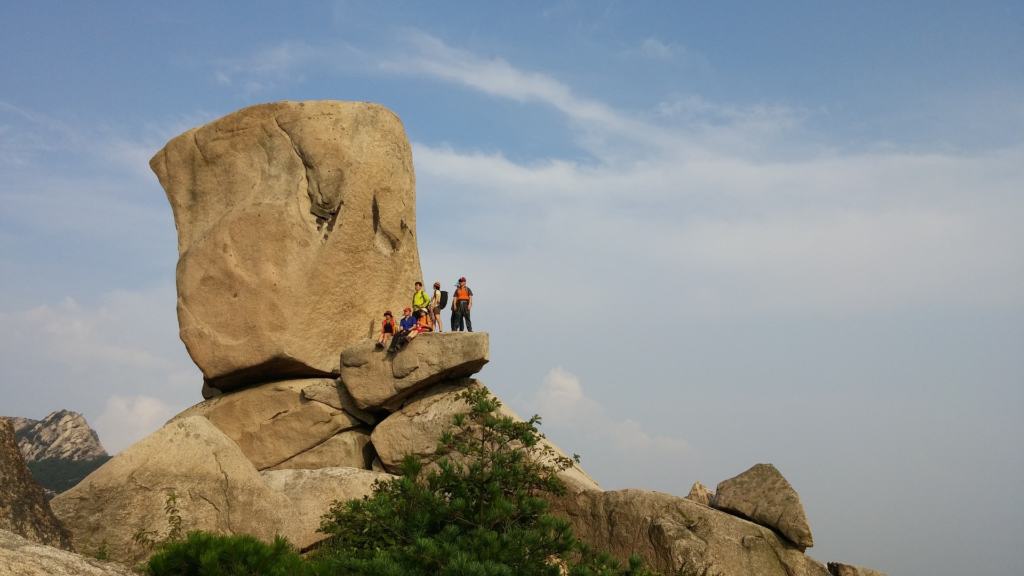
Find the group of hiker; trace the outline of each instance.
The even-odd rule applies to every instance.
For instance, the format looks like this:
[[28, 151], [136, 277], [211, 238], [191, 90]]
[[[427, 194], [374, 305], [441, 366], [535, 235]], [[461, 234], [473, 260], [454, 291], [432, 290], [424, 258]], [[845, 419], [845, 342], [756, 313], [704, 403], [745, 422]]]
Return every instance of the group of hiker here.
[[[421, 333], [434, 331], [443, 332], [441, 312], [448, 304], [448, 292], [441, 290], [441, 282], [434, 282], [432, 295], [428, 296], [421, 282], [416, 281], [411, 306], [404, 308], [402, 317], [397, 323], [390, 310], [384, 312], [380, 335], [377, 342], [379, 348], [387, 347], [391, 353], [398, 350]], [[467, 286], [465, 277], [460, 277], [455, 288], [451, 304], [451, 331], [472, 331], [471, 312], [473, 296], [472, 290]]]

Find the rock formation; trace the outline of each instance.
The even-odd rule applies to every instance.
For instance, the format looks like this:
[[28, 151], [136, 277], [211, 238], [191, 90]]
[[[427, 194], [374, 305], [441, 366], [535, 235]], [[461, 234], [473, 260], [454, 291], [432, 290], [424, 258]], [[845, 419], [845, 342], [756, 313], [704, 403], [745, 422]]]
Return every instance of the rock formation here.
[[[131, 542], [138, 531], [159, 535], [167, 532], [166, 498], [174, 493], [184, 528], [251, 534], [267, 539], [281, 533], [302, 549], [316, 544], [320, 517], [332, 502], [369, 495], [376, 480], [390, 477], [406, 454], [431, 459], [440, 434], [466, 406], [458, 397], [489, 359], [487, 334], [423, 334], [395, 355], [376, 349], [371, 338], [383, 309], [399, 309], [409, 301], [412, 282], [419, 278], [411, 157], [399, 120], [383, 108], [371, 104], [315, 102], [270, 104], [248, 108], [173, 139], [151, 162], [171, 202], [179, 235], [178, 306], [181, 337], [205, 376], [204, 401], [186, 410], [155, 433], [126, 450], [53, 502], [54, 511], [72, 531], [75, 544], [88, 551], [105, 543], [112, 558], [134, 562], [147, 555]], [[712, 576], [827, 576], [826, 568], [802, 552], [812, 541], [798, 496], [776, 470], [750, 472], [720, 484], [715, 497], [695, 486], [692, 499], [636, 490], [605, 492], [577, 466], [561, 473], [570, 490], [552, 506], [571, 520], [583, 541], [624, 558], [637, 552], [655, 567], [673, 574]]]
[[126, 566], [111, 562], [100, 561], [67, 551], [30, 541], [6, 530], [0, 529], [0, 576], [137, 576], [134, 572]]
[[70, 550], [71, 543], [67, 533], [52, 512], [41, 488], [32, 477], [16, 444], [14, 428], [8, 420], [0, 418], [0, 489], [0, 529], [7, 530], [37, 542]]
[[212, 388], [226, 390], [254, 382], [337, 374], [339, 350], [371, 334], [385, 308], [407, 301], [413, 283], [421, 277], [415, 230], [415, 194], [411, 150], [399, 118], [382, 106], [367, 103], [322, 101], [272, 103], [246, 108], [172, 139], [150, 162], [170, 200], [178, 233], [179, 260], [177, 269], [178, 315], [182, 340]]
[[777, 469], [772, 464], [757, 464], [739, 475], [719, 483], [716, 489], [715, 496], [711, 503], [713, 507], [736, 514], [777, 530], [792, 542], [803, 549], [813, 546], [813, 539], [803, 506], [797, 493]]

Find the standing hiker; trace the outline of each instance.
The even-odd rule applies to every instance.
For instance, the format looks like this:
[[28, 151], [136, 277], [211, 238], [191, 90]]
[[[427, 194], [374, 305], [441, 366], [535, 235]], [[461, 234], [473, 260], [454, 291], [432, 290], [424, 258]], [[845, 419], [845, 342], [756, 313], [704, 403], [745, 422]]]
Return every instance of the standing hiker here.
[[466, 277], [460, 277], [454, 295], [453, 305], [452, 326], [452, 331], [463, 331], [463, 323], [467, 332], [473, 332], [470, 314], [472, 306], [473, 292], [466, 284]]
[[432, 321], [438, 332], [443, 332], [440, 312], [446, 304], [447, 297], [447, 293], [440, 290], [441, 286], [440, 281], [436, 281], [433, 285], [433, 294], [428, 308]]
[[416, 281], [414, 287], [414, 293], [412, 301], [412, 308], [414, 313], [421, 310], [426, 311], [430, 301], [430, 299], [423, 289], [422, 281]]

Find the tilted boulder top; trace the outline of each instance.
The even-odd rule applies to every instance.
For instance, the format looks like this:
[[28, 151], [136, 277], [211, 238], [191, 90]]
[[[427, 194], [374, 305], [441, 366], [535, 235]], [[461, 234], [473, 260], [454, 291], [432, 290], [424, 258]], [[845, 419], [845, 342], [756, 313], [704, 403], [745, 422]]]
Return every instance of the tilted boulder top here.
[[172, 206], [178, 237], [179, 260], [177, 268], [178, 316], [181, 339], [211, 387], [221, 390], [283, 378], [324, 376], [338, 373], [338, 351], [372, 335], [384, 310], [408, 301], [413, 283], [421, 278], [415, 228], [415, 184], [411, 150], [399, 117], [380, 105], [358, 102], [312, 101], [269, 103], [246, 108], [173, 138], [150, 162]]

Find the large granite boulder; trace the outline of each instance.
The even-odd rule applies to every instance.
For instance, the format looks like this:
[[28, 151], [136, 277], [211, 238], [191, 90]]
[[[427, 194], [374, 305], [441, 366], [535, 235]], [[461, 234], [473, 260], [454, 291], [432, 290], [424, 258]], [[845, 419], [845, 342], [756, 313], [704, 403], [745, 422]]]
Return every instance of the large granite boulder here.
[[827, 568], [803, 553], [800, 549], [767, 528], [686, 499], [662, 493], [630, 489], [610, 492], [584, 491], [554, 500], [553, 512], [569, 519], [580, 539], [596, 548], [605, 550], [624, 561], [632, 554], [639, 554], [649, 565], [665, 574], [712, 576], [828, 576]]
[[399, 352], [393, 354], [376, 347], [374, 340], [366, 340], [345, 349], [341, 354], [340, 364], [341, 380], [360, 408], [367, 409], [384, 408], [390, 410], [397, 409], [405, 398], [438, 382], [471, 376], [479, 371], [489, 360], [489, 339], [487, 333], [448, 332], [450, 333], [421, 333]]
[[[478, 385], [477, 380], [465, 379], [435, 386], [414, 396], [399, 410], [391, 414], [375, 427], [371, 436], [372, 443], [385, 470], [398, 474], [402, 460], [407, 455], [413, 455], [429, 461], [436, 452], [438, 440], [442, 433], [453, 426], [453, 418], [456, 414], [468, 412], [468, 405], [456, 396], [468, 386]], [[600, 489], [597, 483], [577, 465], [561, 473], [560, 477], [572, 491]], [[558, 456], [566, 456], [558, 447], [544, 439], [544, 445], [550, 447]], [[503, 404], [500, 412], [520, 420], [522, 419]]]
[[293, 515], [297, 524], [295, 531], [290, 534], [290, 541], [301, 550], [308, 548], [327, 536], [318, 532], [322, 516], [330, 509], [333, 502], [357, 499], [372, 495], [375, 481], [393, 478], [390, 474], [353, 468], [332, 467], [312, 470], [304, 469], [265, 471], [261, 473], [268, 486], [277, 492], [285, 495], [291, 501], [292, 507], [290, 511]]
[[33, 478], [16, 443], [14, 427], [10, 421], [0, 417], [0, 529], [7, 530], [36, 542], [65, 549], [71, 549], [71, 541], [69, 535], [54, 515], [42, 489]]
[[798, 494], [776, 468], [770, 464], [757, 464], [741, 474], [718, 484], [712, 504], [715, 508], [735, 514], [776, 530], [803, 550], [813, 546], [813, 538], [805, 512]]
[[359, 102], [315, 101], [262, 104], [246, 108], [175, 137], [149, 163], [168, 195], [178, 233], [179, 260], [177, 269], [178, 315], [181, 338], [211, 387], [224, 390], [253, 382], [337, 373], [338, 350], [372, 335], [383, 311], [409, 301], [413, 283], [422, 278], [416, 241], [414, 176], [410, 147], [398, 116], [380, 105]]
[[829, 562], [827, 565], [829, 572], [832, 576], [887, 576], [882, 572], [868, 568], [835, 562]]
[[[308, 399], [303, 393], [304, 389], [336, 385], [332, 379], [298, 379], [266, 384], [218, 396], [191, 407], [175, 417], [180, 418], [196, 415], [204, 416], [237, 444], [258, 470], [273, 468], [321, 445], [337, 434], [364, 426], [362, 421], [343, 409], [321, 401]], [[327, 462], [310, 466], [315, 468], [350, 464]]]
[[157, 539], [168, 534], [168, 517], [164, 509], [169, 495], [174, 493], [185, 530], [199, 529], [227, 534], [248, 533], [268, 541], [278, 534], [291, 537], [302, 532], [290, 512], [293, 505], [287, 497], [271, 489], [235, 443], [219, 429], [202, 416], [192, 416], [177, 419], [120, 453], [72, 489], [57, 496], [51, 503], [55, 514], [71, 532], [76, 549], [88, 552], [106, 548], [112, 559], [132, 563], [145, 559], [152, 551], [134, 542], [135, 535], [149, 531]]
[[105, 562], [28, 540], [14, 533], [0, 529], [0, 576], [137, 576], [134, 572], [126, 566], [112, 562]]

